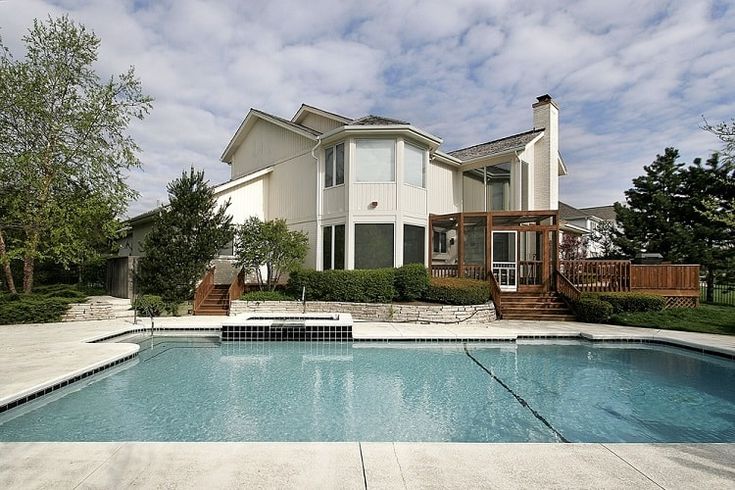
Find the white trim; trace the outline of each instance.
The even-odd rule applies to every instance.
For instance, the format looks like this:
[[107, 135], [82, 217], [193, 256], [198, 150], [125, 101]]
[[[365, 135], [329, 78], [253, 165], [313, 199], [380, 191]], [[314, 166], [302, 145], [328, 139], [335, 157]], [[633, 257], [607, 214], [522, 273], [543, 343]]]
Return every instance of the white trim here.
[[272, 165], [266, 168], [237, 178], [228, 182], [217, 185], [214, 189], [215, 196], [231, 189], [258, 179], [270, 173], [274, 170], [275, 165]]
[[290, 120], [295, 123], [300, 124], [299, 120], [305, 113], [309, 113], [313, 114], [332, 120], [343, 123], [344, 124], [348, 124], [352, 122], [352, 119], [332, 113], [322, 109], [302, 103], [301, 107], [299, 109], [295, 115]]

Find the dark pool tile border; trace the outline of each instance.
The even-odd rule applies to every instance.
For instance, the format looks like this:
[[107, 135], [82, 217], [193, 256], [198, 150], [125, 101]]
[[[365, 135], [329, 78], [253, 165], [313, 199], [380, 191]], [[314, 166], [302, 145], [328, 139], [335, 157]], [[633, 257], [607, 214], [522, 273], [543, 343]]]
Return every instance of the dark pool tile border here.
[[32, 401], [38, 398], [80, 381], [100, 372], [113, 367], [137, 357], [138, 352], [129, 355], [110, 362], [98, 367], [82, 373], [76, 376], [66, 379], [55, 384], [41, 389], [0, 406], [0, 414]]

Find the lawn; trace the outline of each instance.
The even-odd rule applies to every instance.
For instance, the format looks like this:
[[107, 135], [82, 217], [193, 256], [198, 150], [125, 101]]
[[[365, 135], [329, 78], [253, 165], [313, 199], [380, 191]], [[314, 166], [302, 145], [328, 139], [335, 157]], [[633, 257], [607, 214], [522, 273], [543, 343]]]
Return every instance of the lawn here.
[[711, 305], [702, 305], [697, 308], [681, 308], [652, 312], [625, 313], [614, 315], [611, 319], [611, 323], [622, 325], [709, 333], [735, 335], [735, 307]]

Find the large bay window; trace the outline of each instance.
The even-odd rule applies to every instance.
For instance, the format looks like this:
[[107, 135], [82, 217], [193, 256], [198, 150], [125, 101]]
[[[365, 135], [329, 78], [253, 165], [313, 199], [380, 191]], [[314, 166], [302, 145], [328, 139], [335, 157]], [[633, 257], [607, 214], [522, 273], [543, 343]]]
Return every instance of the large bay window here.
[[338, 269], [344, 269], [345, 259], [345, 225], [329, 225], [323, 227], [323, 270]]
[[356, 182], [395, 182], [395, 140], [369, 139], [356, 139], [355, 156]]
[[336, 185], [340, 185], [344, 183], [344, 143], [339, 144], [325, 149], [325, 178], [324, 187], [326, 188], [331, 187]]
[[387, 268], [394, 266], [394, 224], [355, 224], [354, 228], [355, 232], [355, 255], [354, 259], [355, 263], [355, 269], [364, 269]]
[[404, 144], [404, 179], [405, 183], [419, 187], [426, 188], [426, 172], [425, 151], [410, 144]]

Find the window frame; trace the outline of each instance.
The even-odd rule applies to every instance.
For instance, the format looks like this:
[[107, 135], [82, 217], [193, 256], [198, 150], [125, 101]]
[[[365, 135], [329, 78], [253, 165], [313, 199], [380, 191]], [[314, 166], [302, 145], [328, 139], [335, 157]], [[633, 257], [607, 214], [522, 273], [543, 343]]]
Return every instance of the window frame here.
[[[346, 223], [335, 223], [333, 224], [327, 224], [322, 226], [322, 271], [331, 270], [345, 270], [346, 254]], [[342, 266], [338, 269], [335, 267], [336, 263], [336, 251], [337, 237], [336, 228], [341, 226], [343, 228], [342, 235], [343, 240], [342, 249]], [[330, 250], [330, 262], [328, 266], [324, 261], [324, 253], [326, 249], [326, 244], [325, 237], [327, 228], [329, 230], [330, 240], [329, 244]]]
[[[324, 149], [325, 160], [325, 167], [323, 187], [324, 189], [328, 189], [344, 185], [345, 183], [345, 142], [341, 142], [330, 146]], [[342, 182], [337, 183], [337, 156], [339, 147], [341, 147], [342, 155]], [[328, 176], [327, 168], [331, 169], [331, 183], [327, 183], [327, 174]], [[327, 161], [327, 154], [331, 149], [331, 156], [330, 161]]]
[[[426, 149], [418, 146], [414, 144], [404, 141], [403, 170], [403, 180], [404, 184], [413, 187], [421, 189], [427, 189], [427, 182], [428, 164], [426, 156]], [[410, 147], [415, 150], [417, 150], [421, 153], [422, 159], [421, 175], [422, 181], [422, 185], [417, 185], [413, 183], [408, 182], [406, 176], [407, 176], [406, 167], [406, 147]]]
[[[391, 265], [382, 266], [378, 268], [396, 268], [396, 239], [397, 227], [395, 222], [377, 221], [379, 222], [366, 221], [368, 222], [357, 222], [352, 225], [353, 237], [357, 237], [357, 227], [365, 225], [377, 225], [390, 226], [392, 229], [392, 234], [391, 241], [392, 241]], [[357, 240], [355, 239], [353, 254], [354, 263], [353, 265], [355, 270], [366, 270], [357, 265], [358, 260], [357, 247]]]
[[[448, 254], [448, 240], [446, 231], [433, 230], [433, 233], [439, 236], [432, 236], [432, 253], [437, 254]], [[439, 245], [439, 250], [435, 249], [437, 244]], [[443, 251], [442, 248], [442, 244], [443, 246]]]

